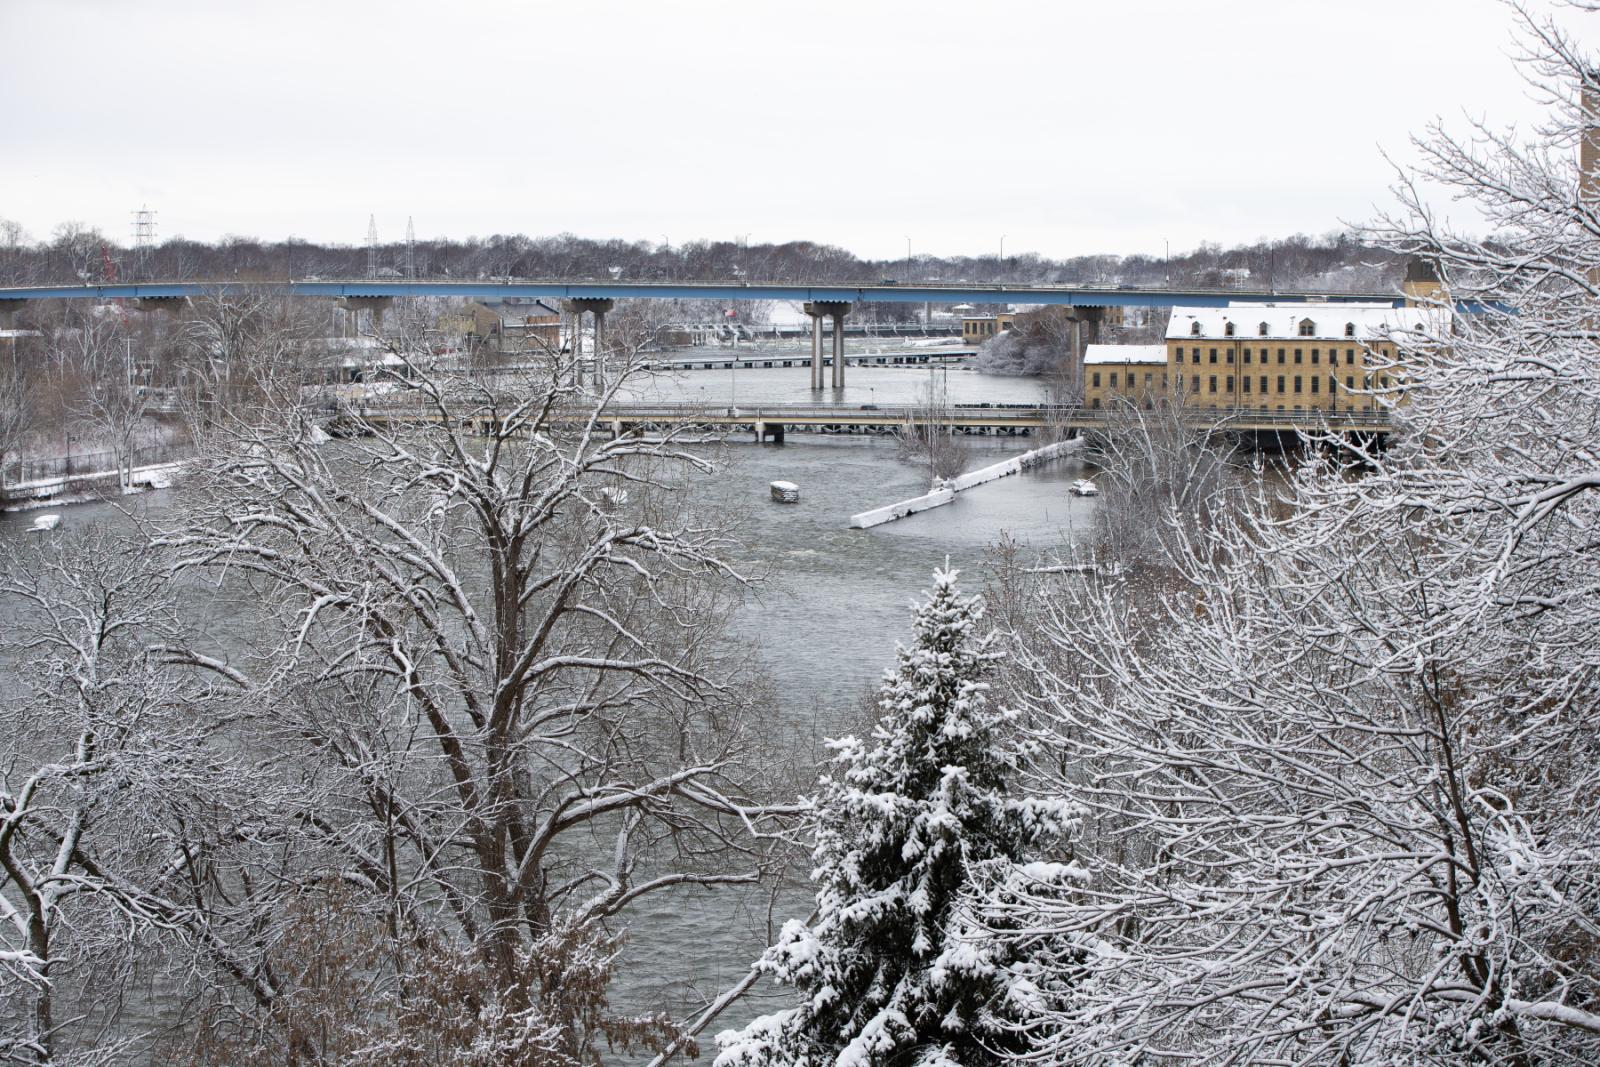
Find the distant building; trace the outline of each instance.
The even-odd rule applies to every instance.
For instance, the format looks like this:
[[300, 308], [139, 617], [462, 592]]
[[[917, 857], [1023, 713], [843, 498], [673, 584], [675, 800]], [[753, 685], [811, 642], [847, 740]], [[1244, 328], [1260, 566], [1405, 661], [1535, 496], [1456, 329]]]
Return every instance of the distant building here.
[[1167, 348], [1164, 344], [1143, 345], [1091, 344], [1086, 346], [1084, 358], [1084, 405], [1092, 409], [1111, 408], [1118, 399], [1128, 400], [1143, 408], [1148, 408], [1167, 391]]
[[962, 337], [964, 343], [976, 345], [1012, 327], [1016, 317], [1011, 312], [988, 316], [979, 316], [963, 315], [962, 320]]
[[541, 300], [530, 298], [508, 298], [501, 300], [473, 301], [457, 312], [441, 316], [440, 329], [447, 333], [464, 335], [476, 341], [510, 351], [546, 347], [557, 350], [562, 342], [562, 317], [558, 308]]
[[1402, 286], [1408, 304], [1414, 306], [1424, 304], [1443, 296], [1443, 287], [1432, 264], [1419, 257], [1413, 257], [1408, 263]]

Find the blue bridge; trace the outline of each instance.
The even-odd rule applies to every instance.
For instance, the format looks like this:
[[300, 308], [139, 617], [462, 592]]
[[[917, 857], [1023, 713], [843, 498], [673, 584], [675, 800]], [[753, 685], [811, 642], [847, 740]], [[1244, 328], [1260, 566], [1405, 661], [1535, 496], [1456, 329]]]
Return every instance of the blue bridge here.
[[[1096, 334], [1109, 309], [1127, 307], [1225, 307], [1237, 301], [1321, 304], [1386, 302], [1399, 307], [1406, 302], [1399, 294], [1288, 292], [1234, 289], [1154, 288], [1083, 285], [1076, 286], [877, 284], [832, 284], [580, 281], [503, 278], [474, 280], [368, 279], [160, 281], [0, 289], [0, 317], [7, 317], [30, 300], [134, 300], [146, 307], [179, 309], [187, 299], [266, 290], [299, 297], [339, 299], [347, 308], [369, 310], [379, 323], [387, 306], [398, 297], [449, 297], [465, 299], [529, 298], [558, 301], [563, 315], [571, 315], [575, 354], [581, 357], [584, 315], [593, 315], [593, 349], [598, 357], [605, 349], [605, 318], [617, 299], [690, 299], [728, 301], [800, 301], [811, 318], [811, 387], [815, 392], [824, 389], [824, 367], [831, 367], [831, 387], [841, 390], [845, 385], [844, 321], [854, 305], [907, 303], [995, 305], [1010, 304], [1050, 305], [1072, 309], [1073, 350], [1081, 356], [1085, 343]], [[823, 319], [832, 320], [832, 360], [823, 360]], [[594, 359], [596, 376], [604, 375], [605, 359]], [[577, 358], [574, 373], [581, 376], [583, 363]]]
[[169, 281], [0, 288], [0, 311], [8, 302], [62, 299], [119, 299], [164, 300], [264, 289], [279, 290], [295, 296], [337, 298], [453, 297], [471, 299], [516, 297], [579, 300], [646, 298], [666, 299], [771, 300], [828, 303], [1032, 304], [1081, 307], [1170, 306], [1224, 307], [1235, 301], [1272, 301], [1292, 303], [1386, 302], [1399, 306], [1405, 301], [1398, 293], [1365, 294], [1234, 289], [1124, 287], [1087, 285], [1064, 286], [992, 285], [731, 283], [727, 282], [612, 282], [520, 279], [456, 280], [373, 279], [248, 281], [232, 280]]

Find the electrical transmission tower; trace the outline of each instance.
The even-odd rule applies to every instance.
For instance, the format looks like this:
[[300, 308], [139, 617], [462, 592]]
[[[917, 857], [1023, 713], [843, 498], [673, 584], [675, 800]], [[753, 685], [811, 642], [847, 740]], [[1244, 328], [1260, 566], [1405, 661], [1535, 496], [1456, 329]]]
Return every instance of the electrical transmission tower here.
[[154, 245], [155, 231], [155, 213], [145, 205], [133, 213], [133, 229], [135, 256], [135, 268], [138, 278], [142, 280], [149, 278], [149, 257]]
[[372, 278], [377, 277], [378, 243], [378, 237], [375, 222], [375, 216], [369, 215], [369, 225], [367, 235], [367, 277]]

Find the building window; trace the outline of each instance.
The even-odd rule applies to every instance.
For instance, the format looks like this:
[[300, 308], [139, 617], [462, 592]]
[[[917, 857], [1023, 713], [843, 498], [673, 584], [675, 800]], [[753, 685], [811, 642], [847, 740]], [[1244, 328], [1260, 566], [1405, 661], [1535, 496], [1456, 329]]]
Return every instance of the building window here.
[[1242, 391], [1247, 394], [1251, 392], [1251, 387], [1252, 383], [1251, 378], [1247, 376], [1242, 379]]
[[1226, 381], [1226, 389], [1231, 394], [1234, 390], [1234, 380], [1233, 376], [1227, 376]]
[[1320, 362], [1320, 349], [1314, 348], [1311, 351], [1311, 363], [1317, 366]]
[[1093, 388], [1099, 388], [1101, 384], [1100, 372], [1093, 372], [1091, 383]]
[[1268, 323], [1263, 321], [1264, 322], [1259, 323], [1258, 330], [1258, 335], [1262, 337], [1268, 336], [1269, 328]]
[[1191, 392], [1197, 394], [1200, 390], [1200, 375], [1192, 375], [1191, 380]]
[[1217, 390], [1217, 376], [1213, 375], [1209, 377], [1209, 392], [1214, 394]]
[[1250, 348], [1246, 347], [1243, 351], [1243, 362], [1247, 364], [1251, 363], [1252, 351]]
[[1144, 387], [1147, 392], [1151, 390], [1152, 386], [1152, 373], [1145, 373], [1144, 378]]
[[1226, 363], [1230, 365], [1234, 363], [1234, 350], [1230, 348], [1226, 353]]
[[1298, 325], [1298, 335], [1308, 337], [1315, 336], [1315, 325], [1314, 321], [1308, 318], [1300, 321]]
[[1298, 394], [1302, 392], [1302, 384], [1303, 380], [1301, 376], [1295, 376], [1294, 381], [1294, 392]]
[[1319, 393], [1319, 386], [1320, 378], [1317, 376], [1312, 376], [1310, 380], [1310, 390], [1313, 395]]
[[1277, 361], [1281, 366], [1285, 361], [1285, 349], [1281, 348], [1277, 348]]
[[1338, 362], [1338, 353], [1336, 349], [1330, 349], [1329, 356], [1329, 366], [1337, 366]]
[[1225, 327], [1224, 332], [1225, 336], [1231, 337], [1235, 335], [1235, 325], [1230, 321], [1225, 323]]
[[1285, 376], [1279, 375], [1277, 378], [1277, 392], [1281, 394], [1285, 391]]
[[1092, 399], [1091, 407], [1098, 410], [1101, 406], [1100, 398], [1097, 397]]
[[1209, 362], [1213, 364], [1217, 363], [1217, 348], [1209, 348]]
[[1346, 322], [1344, 330], [1344, 336], [1349, 337], [1354, 337], [1356, 329], [1355, 324], [1351, 322]]
[[1265, 395], [1268, 391], [1268, 386], [1269, 380], [1267, 376], [1261, 376], [1259, 380], [1260, 386], [1260, 392]]
[[1346, 392], [1354, 392], [1353, 376], [1346, 376]]
[[1294, 363], [1298, 365], [1302, 363], [1303, 359], [1303, 350], [1298, 348], [1294, 349]]
[[1201, 336], [1201, 324], [1197, 321], [1192, 323], [1191, 328], [1191, 336]]
[[1346, 349], [1346, 360], [1350, 363], [1354, 363], [1356, 355], [1356, 349]]

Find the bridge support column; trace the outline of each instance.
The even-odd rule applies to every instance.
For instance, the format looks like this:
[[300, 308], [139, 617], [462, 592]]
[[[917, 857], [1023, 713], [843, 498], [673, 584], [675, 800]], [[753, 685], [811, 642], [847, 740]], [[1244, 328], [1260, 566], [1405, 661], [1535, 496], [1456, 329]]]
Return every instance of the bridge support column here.
[[562, 301], [560, 310], [573, 315], [572, 345], [573, 349], [573, 381], [576, 386], [583, 386], [582, 341], [583, 314], [587, 311], [595, 316], [594, 369], [593, 381], [599, 390], [605, 389], [606, 375], [604, 345], [604, 316], [615, 306], [612, 298], [575, 298]]
[[851, 303], [843, 301], [816, 301], [804, 304], [804, 311], [812, 318], [812, 389], [819, 392], [823, 387], [822, 358], [822, 318], [833, 319], [833, 356], [832, 385], [836, 390], [844, 387], [844, 319], [851, 309]]
[[821, 335], [823, 315], [815, 309], [815, 305], [807, 303], [804, 308], [811, 321], [811, 335], [812, 347], [810, 367], [811, 389], [816, 392], [822, 390], [822, 358]]
[[391, 296], [356, 296], [340, 298], [339, 305], [356, 317], [358, 327], [360, 311], [369, 311], [372, 331], [382, 331], [385, 313], [395, 300]]
[[832, 313], [833, 325], [833, 352], [832, 387], [837, 390], [843, 390], [845, 383], [845, 370], [844, 319], [851, 305], [846, 303]]

